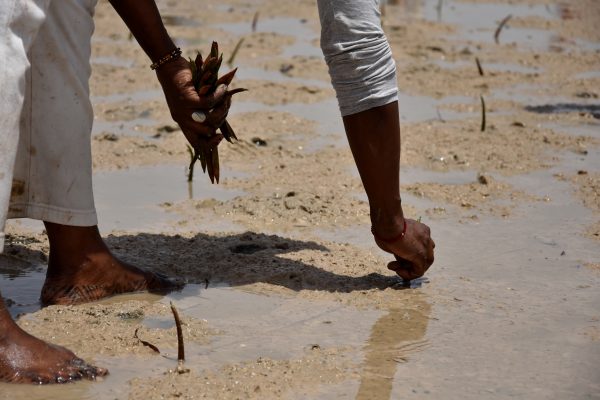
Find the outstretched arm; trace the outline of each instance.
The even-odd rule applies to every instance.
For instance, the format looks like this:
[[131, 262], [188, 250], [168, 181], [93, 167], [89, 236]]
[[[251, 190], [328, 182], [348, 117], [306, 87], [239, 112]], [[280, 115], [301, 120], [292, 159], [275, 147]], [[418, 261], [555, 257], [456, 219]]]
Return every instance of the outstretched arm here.
[[396, 69], [389, 45], [380, 24], [380, 16], [377, 1], [369, 2], [350, 0], [318, 0], [321, 23], [321, 45], [338, 100], [350, 146], [369, 200], [373, 235], [378, 246], [396, 256], [396, 260], [387, 266], [405, 279], [413, 279], [422, 276], [433, 262], [433, 244], [428, 226], [416, 221], [403, 218], [400, 194], [400, 131], [396, 75]]
[[398, 110], [398, 102], [393, 102], [386, 105], [372, 108], [365, 111], [343, 117], [345, 129], [351, 149], [369, 200], [371, 221], [375, 241], [380, 248], [397, 256], [397, 260], [387, 266], [404, 279], [410, 280], [422, 276], [434, 261], [433, 250], [435, 245], [430, 236], [429, 227], [412, 219], [405, 219], [401, 204], [400, 187], [400, 155], [401, 141]]
[[[208, 120], [215, 126], [220, 126], [227, 114], [230, 103], [223, 101], [226, 90], [224, 85], [220, 86], [214, 93], [204, 96], [199, 96], [193, 85], [191, 71], [186, 60], [182, 57], [177, 57], [162, 65], [155, 71], [163, 89], [172, 117], [180, 126], [184, 134], [193, 147], [197, 149], [201, 141], [210, 141], [213, 145], [220, 140], [220, 135], [214, 135], [214, 128], [206, 123], [195, 122], [191, 117], [194, 111], [202, 110], [206, 112], [213, 109]], [[176, 47], [165, 28], [154, 0], [110, 0], [111, 4], [126, 24], [137, 41], [153, 63], [172, 52]]]

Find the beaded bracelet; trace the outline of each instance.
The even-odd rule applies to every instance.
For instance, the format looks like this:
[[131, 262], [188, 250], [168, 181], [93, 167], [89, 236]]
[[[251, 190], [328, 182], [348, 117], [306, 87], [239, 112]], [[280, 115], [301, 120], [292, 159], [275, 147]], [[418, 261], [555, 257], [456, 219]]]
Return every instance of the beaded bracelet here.
[[176, 59], [180, 57], [182, 53], [181, 49], [178, 47], [173, 50], [168, 54], [164, 56], [157, 61], [152, 64], [151, 65], [150, 67], [153, 71], [157, 69], [164, 64], [172, 60]]

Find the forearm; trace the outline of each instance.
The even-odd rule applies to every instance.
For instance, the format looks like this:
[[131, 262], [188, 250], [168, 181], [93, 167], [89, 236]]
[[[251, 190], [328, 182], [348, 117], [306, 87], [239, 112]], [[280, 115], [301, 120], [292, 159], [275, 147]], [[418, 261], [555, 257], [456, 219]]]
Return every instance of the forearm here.
[[374, 108], [355, 114], [343, 117], [344, 124], [350, 146], [366, 192], [369, 200], [372, 224], [380, 235], [384, 237], [390, 237], [395, 236], [404, 224], [400, 193], [400, 148], [401, 140], [398, 109], [398, 101], [386, 105]]
[[126, 24], [142, 48], [152, 61], [155, 62], [173, 50], [175, 46], [168, 34], [165, 28], [156, 4], [154, 0], [109, 0], [111, 4]]

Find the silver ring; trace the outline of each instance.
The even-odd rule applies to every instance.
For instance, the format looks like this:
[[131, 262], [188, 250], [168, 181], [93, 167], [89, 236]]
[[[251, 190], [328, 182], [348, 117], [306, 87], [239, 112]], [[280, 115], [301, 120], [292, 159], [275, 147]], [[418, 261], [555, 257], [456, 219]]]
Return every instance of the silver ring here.
[[206, 117], [207, 118], [205, 113], [201, 111], [196, 111], [192, 113], [191, 117], [195, 122], [202, 123], [206, 121]]

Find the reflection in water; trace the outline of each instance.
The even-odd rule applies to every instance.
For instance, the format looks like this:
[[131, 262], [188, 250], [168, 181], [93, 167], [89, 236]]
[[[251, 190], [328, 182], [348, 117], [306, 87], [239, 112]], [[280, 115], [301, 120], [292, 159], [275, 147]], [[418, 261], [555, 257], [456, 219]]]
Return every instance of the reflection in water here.
[[413, 298], [411, 303], [405, 307], [393, 308], [373, 325], [370, 337], [365, 348], [365, 358], [361, 375], [361, 381], [356, 400], [386, 400], [391, 398], [392, 387], [398, 363], [407, 362], [409, 354], [421, 350], [427, 346], [427, 341], [424, 337], [426, 332], [431, 308], [430, 304], [421, 299]]

